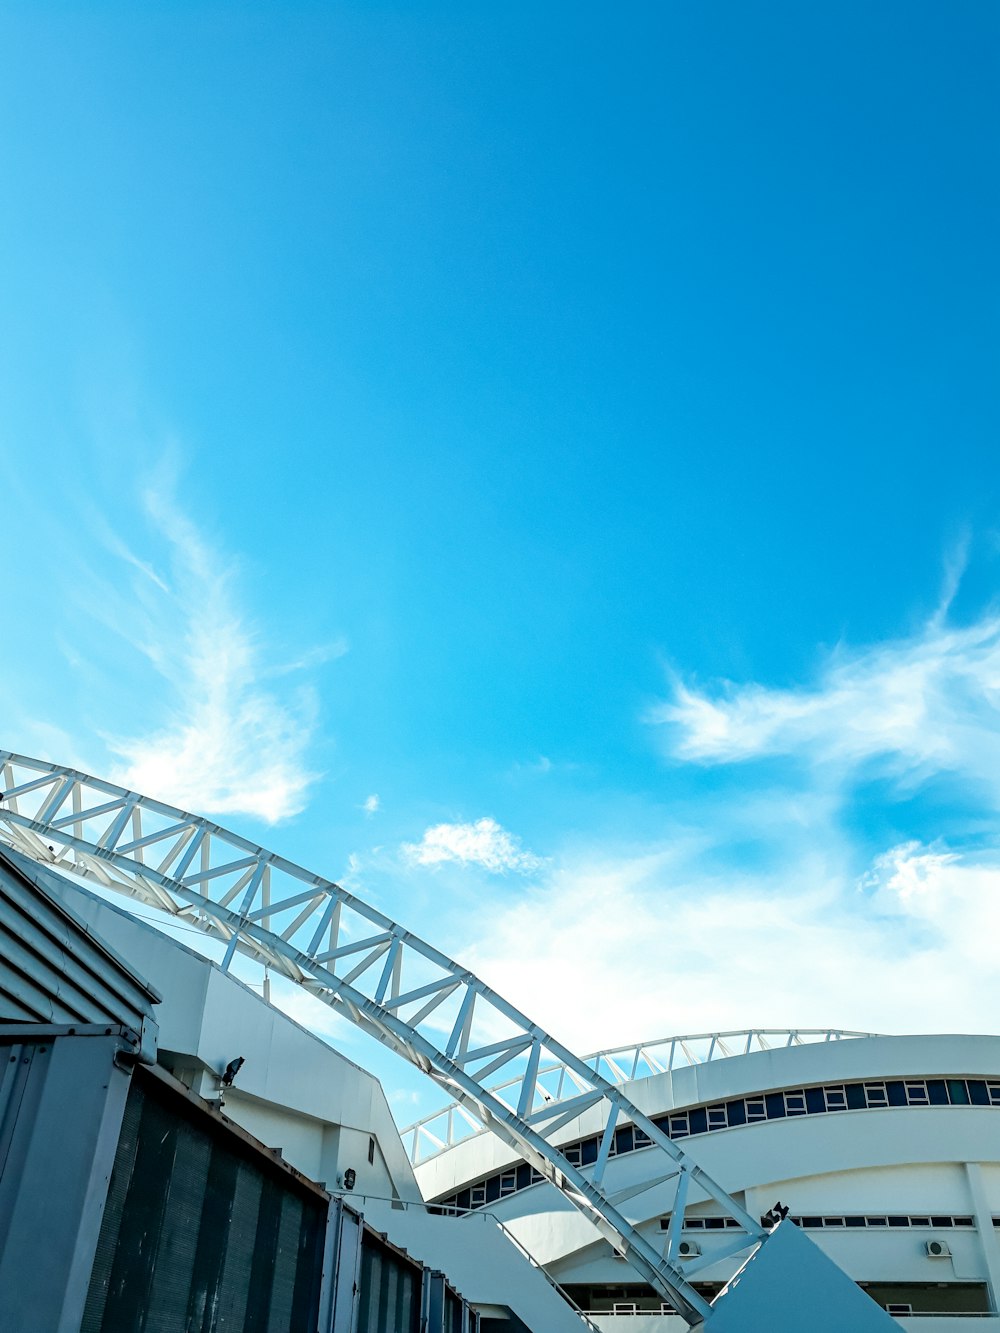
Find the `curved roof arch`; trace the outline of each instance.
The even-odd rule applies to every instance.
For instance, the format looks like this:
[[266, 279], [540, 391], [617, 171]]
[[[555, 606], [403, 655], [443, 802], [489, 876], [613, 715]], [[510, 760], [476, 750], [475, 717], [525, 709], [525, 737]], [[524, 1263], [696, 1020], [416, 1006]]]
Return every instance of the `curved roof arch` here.
[[[509, 1143], [620, 1251], [639, 1275], [674, 1305], [692, 1327], [700, 1325], [711, 1309], [692, 1284], [698, 1261], [680, 1268], [678, 1250], [685, 1207], [692, 1188], [712, 1198], [738, 1225], [726, 1252], [736, 1254], [760, 1243], [766, 1234], [759, 1223], [612, 1083], [463, 967], [371, 905], [334, 883], [208, 820], [79, 771], [7, 751], [0, 751], [0, 836], [39, 862], [96, 881], [106, 888], [180, 918], [223, 943], [223, 968], [228, 970], [237, 952], [285, 975], [422, 1070], [484, 1125]], [[630, 1198], [611, 1198], [601, 1187], [618, 1125], [634, 1123], [650, 1138], [662, 1165], [649, 1186], [673, 1183], [672, 1223], [662, 1252], [644, 1236], [626, 1210]], [[570, 1163], [550, 1140], [564, 1124], [598, 1107], [603, 1129], [597, 1163], [582, 1170]], [[576, 1090], [555, 1103], [539, 1083], [539, 1069], [554, 1062], [564, 1067]], [[514, 1072], [503, 1101], [487, 1084], [504, 1069]]]

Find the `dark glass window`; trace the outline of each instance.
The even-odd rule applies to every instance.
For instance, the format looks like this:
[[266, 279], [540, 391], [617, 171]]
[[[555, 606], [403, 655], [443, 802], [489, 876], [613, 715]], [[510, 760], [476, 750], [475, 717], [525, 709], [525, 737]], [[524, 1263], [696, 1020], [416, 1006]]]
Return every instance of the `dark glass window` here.
[[865, 1109], [867, 1104], [865, 1093], [864, 1085], [859, 1083], [846, 1085], [846, 1095], [847, 1105], [849, 1109]]
[[726, 1103], [726, 1107], [729, 1126], [736, 1126], [745, 1124], [746, 1120], [746, 1110], [744, 1102], [741, 1099], [732, 1101]]
[[846, 1228], [854, 1228], [863, 1227], [867, 1224], [864, 1216], [847, 1215], [844, 1220]]
[[824, 1090], [821, 1088], [807, 1088], [805, 1092], [807, 1112], [811, 1114], [817, 1114], [822, 1113], [826, 1110], [825, 1103]]
[[970, 1102], [974, 1105], [984, 1106], [990, 1104], [989, 1096], [986, 1084], [984, 1080], [968, 1080], [967, 1085]]
[[785, 1115], [785, 1101], [783, 1093], [778, 1092], [765, 1094], [766, 1115], [768, 1119], [783, 1118]]
[[890, 1106], [903, 1106], [907, 1105], [907, 1097], [904, 1083], [900, 1079], [886, 1082], [887, 1099]]
[[888, 1225], [891, 1227], [909, 1227], [909, 1216], [896, 1216], [890, 1215], [888, 1218]]
[[964, 1080], [958, 1079], [949, 1080], [947, 1085], [949, 1098], [951, 1103], [957, 1105], [966, 1105], [970, 1102], [969, 1091]]
[[928, 1097], [930, 1104], [935, 1105], [948, 1105], [948, 1093], [944, 1080], [938, 1080], [932, 1079], [927, 1081]]
[[707, 1111], [705, 1107], [701, 1107], [690, 1110], [688, 1114], [691, 1134], [699, 1134], [707, 1132], [708, 1124]]
[[820, 1229], [823, 1225], [823, 1219], [819, 1216], [803, 1216], [801, 1220], [801, 1227], [808, 1229]]

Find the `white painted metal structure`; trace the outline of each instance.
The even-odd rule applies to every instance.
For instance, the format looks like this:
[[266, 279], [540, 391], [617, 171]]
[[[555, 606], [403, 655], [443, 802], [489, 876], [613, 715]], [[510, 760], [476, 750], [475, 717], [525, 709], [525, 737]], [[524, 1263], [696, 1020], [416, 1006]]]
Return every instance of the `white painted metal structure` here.
[[[698, 1262], [681, 1269], [678, 1249], [686, 1203], [693, 1184], [737, 1224], [727, 1254], [750, 1250], [766, 1238], [764, 1228], [619, 1090], [467, 970], [338, 885], [204, 819], [81, 772], [0, 750], [0, 835], [37, 861], [86, 878], [192, 924], [224, 943], [223, 969], [228, 969], [237, 952], [285, 975], [420, 1068], [497, 1136], [509, 1143], [619, 1250], [639, 1275], [670, 1302], [694, 1328], [711, 1315], [711, 1307], [691, 1283]], [[662, 1252], [637, 1230], [623, 1208], [636, 1191], [611, 1199], [601, 1187], [617, 1127], [631, 1122], [647, 1134], [661, 1164], [651, 1185], [673, 1184], [672, 1222]], [[563, 1125], [584, 1113], [598, 1117], [603, 1127], [597, 1163], [583, 1170], [571, 1164], [552, 1141]], [[577, 1091], [555, 1105], [539, 1086], [538, 1069], [553, 1062], [562, 1066]], [[504, 1100], [484, 1086], [502, 1068], [517, 1071]]]
[[[730, 1031], [673, 1036], [592, 1053], [583, 1058], [589, 1069], [620, 1086], [635, 1080], [720, 1059], [795, 1046], [875, 1036], [866, 1032], [835, 1029], [743, 1029]], [[400, 1131], [414, 1167], [486, 1129], [460, 1102], [453, 1102], [417, 1121]], [[576, 1094], [576, 1085], [566, 1065], [557, 1061], [539, 1067], [536, 1080], [543, 1096], [556, 1103]], [[490, 1084], [490, 1090], [503, 1101], [517, 1085], [517, 1079]]]

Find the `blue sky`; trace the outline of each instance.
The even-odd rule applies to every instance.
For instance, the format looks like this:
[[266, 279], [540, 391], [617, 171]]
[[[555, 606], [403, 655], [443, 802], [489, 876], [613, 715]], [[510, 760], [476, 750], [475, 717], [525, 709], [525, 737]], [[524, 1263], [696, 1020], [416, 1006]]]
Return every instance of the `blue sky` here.
[[992, 3], [907, 3], [638, 4], [618, 13], [590, 5], [174, 5], [6, 6], [0, 21], [0, 310], [0, 439], [5, 493], [1, 745], [81, 766], [216, 817], [356, 889], [462, 959], [579, 1050], [679, 1031], [756, 1023], [989, 1029], [1000, 985], [986, 933], [1000, 924], [1000, 467], [997, 463], [1000, 193], [996, 131], [1000, 14]]

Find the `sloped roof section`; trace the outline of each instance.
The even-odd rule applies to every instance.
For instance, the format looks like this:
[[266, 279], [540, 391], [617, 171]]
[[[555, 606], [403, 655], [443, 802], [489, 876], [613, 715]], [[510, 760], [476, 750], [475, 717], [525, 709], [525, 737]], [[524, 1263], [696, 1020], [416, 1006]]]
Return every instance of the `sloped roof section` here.
[[0, 847], [0, 1023], [68, 1025], [112, 1024], [126, 1026], [142, 1036], [144, 1053], [155, 1052], [157, 1028], [153, 1008], [161, 996], [57, 897], [46, 882], [51, 873], [13, 850]]

